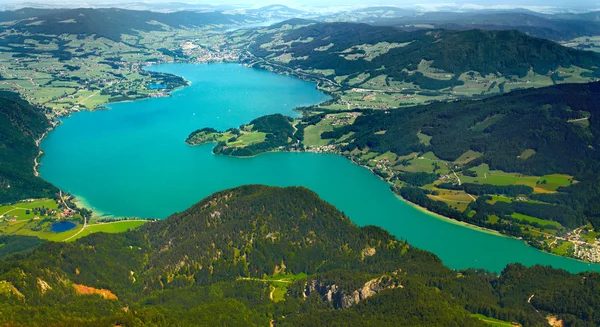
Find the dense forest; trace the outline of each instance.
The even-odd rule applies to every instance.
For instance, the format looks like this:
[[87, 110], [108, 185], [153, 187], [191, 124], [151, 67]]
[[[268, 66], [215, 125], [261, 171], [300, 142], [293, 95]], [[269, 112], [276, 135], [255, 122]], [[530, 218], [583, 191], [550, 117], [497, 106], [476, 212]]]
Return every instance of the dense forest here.
[[[529, 268], [519, 265], [510, 265], [499, 275], [483, 271], [467, 270], [458, 272], [445, 267], [435, 255], [412, 247], [374, 226], [356, 227], [348, 218], [307, 189], [296, 187], [283, 188], [249, 185], [216, 193], [185, 211], [122, 234], [93, 234], [72, 243], [44, 243], [30, 253], [12, 255], [0, 261], [0, 323], [14, 326], [119, 325], [123, 326], [156, 325], [205, 326], [223, 325], [266, 326], [270, 323], [285, 326], [415, 326], [486, 326], [483, 322], [473, 317], [475, 313], [529, 326], [547, 326], [547, 316], [557, 317], [567, 326], [595, 326], [600, 323], [598, 290], [600, 277], [597, 273], [570, 274], [562, 270], [538, 266]], [[276, 302], [273, 297], [274, 283], [268, 281], [283, 276], [299, 276], [283, 288], [283, 297]]]
[[0, 92], [0, 203], [12, 202], [26, 198], [32, 198], [53, 197], [58, 190], [51, 184], [34, 175], [34, 159], [38, 154], [39, 149], [35, 142], [50, 128], [50, 123], [41, 110], [20, 99], [17, 94], [6, 92]]

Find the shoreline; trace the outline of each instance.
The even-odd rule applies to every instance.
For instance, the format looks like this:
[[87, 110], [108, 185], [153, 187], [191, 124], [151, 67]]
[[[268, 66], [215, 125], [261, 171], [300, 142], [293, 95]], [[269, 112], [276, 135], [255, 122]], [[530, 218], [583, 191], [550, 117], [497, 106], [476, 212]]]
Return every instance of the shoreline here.
[[38, 171], [38, 167], [42, 164], [37, 160], [42, 158], [41, 157], [44, 153], [41, 149], [40, 145], [42, 141], [58, 124], [57, 122], [56, 124], [51, 122], [52, 127], [51, 127], [42, 134], [39, 138], [35, 140], [36, 147], [38, 148], [38, 153], [36, 157], [34, 159], [34, 164], [33, 168], [34, 176], [39, 177], [40, 177], [40, 175]]
[[[394, 193], [397, 198], [412, 207], [428, 215], [452, 224], [464, 227], [481, 232], [502, 237], [511, 239], [520, 240], [520, 239], [507, 235], [491, 229], [482, 227], [462, 221], [459, 221], [436, 213], [418, 205], [409, 201]], [[541, 251], [547, 253], [551, 252]], [[531, 245], [524, 242], [529, 246]]]
[[[74, 113], [81, 112], [79, 111], [67, 111], [65, 116], [55, 116], [47, 117], [51, 125], [39, 138], [35, 140], [36, 147], [38, 148], [38, 153], [34, 160], [33, 172], [35, 176], [41, 178], [38, 168], [41, 166], [41, 158], [44, 153], [40, 146], [42, 141], [58, 126], [61, 124], [60, 120], [56, 120], [56, 118], [68, 118]], [[106, 214], [94, 208], [86, 202], [85, 198], [76, 195], [70, 194], [72, 196], [73, 202], [76, 206], [90, 210], [93, 213], [90, 219], [101, 219], [105, 218], [110, 219], [111, 217], [115, 219], [120, 218], [109, 214]], [[98, 110], [97, 108], [102, 107], [102, 110], [110, 110], [110, 105], [114, 104], [138, 101], [147, 100], [155, 97], [145, 96], [138, 99], [117, 101], [113, 102], [108, 102], [98, 105], [94, 108], [86, 111], [92, 112]], [[171, 97], [173, 93], [186, 87], [191, 86], [192, 82], [182, 76], [174, 75], [183, 78], [187, 84], [185, 85], [176, 87], [169, 91], [168, 92], [166, 97]], [[143, 68], [146, 69], [154, 65], [148, 65]], [[50, 182], [46, 180], [42, 178], [45, 182]], [[175, 62], [169, 62], [168, 65]]]

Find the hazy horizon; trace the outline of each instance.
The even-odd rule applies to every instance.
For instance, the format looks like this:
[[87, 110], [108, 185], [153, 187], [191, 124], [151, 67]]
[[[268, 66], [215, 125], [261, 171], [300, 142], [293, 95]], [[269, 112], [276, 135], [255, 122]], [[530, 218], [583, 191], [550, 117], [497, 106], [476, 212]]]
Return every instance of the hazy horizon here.
[[498, 0], [470, 0], [449, 2], [420, 0], [397, 1], [391, 0], [364, 1], [358, 0], [330, 0], [325, 3], [318, 0], [253, 0], [241, 2], [237, 0], [190, 0], [170, 1], [148, 0], [138, 1], [134, 0], [128, 1], [106, 0], [88, 0], [75, 2], [62, 0], [40, 0], [36, 1], [0, 0], [0, 9], [5, 10], [16, 9], [26, 7], [49, 8], [49, 7], [62, 8], [93, 7], [119, 7], [126, 8], [163, 5], [182, 6], [214, 6], [221, 10], [228, 9], [235, 9], [256, 8], [269, 5], [280, 4], [299, 9], [321, 11], [337, 11], [363, 7], [382, 6], [409, 7], [429, 11], [449, 9], [460, 10], [483, 9], [506, 9], [521, 8], [539, 11], [585, 11], [600, 10], [600, 2], [587, 0], [548, 0], [544, 1], [534, 0], [524, 0], [509, 2]]

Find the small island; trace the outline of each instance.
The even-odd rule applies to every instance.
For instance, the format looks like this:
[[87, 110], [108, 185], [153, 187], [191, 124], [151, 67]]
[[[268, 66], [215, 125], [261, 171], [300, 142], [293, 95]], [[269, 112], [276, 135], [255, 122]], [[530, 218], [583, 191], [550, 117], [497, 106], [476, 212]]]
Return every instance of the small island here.
[[300, 135], [294, 125], [297, 121], [289, 117], [284, 116], [280, 114], [275, 114], [258, 118], [252, 121], [248, 125], [243, 125], [238, 128], [232, 128], [222, 132], [216, 130], [212, 128], [202, 128], [191, 133], [188, 137], [185, 142], [191, 145], [198, 145], [208, 143], [216, 143], [213, 153], [243, 157], [250, 157], [264, 152], [271, 151], [291, 150], [294, 145], [301, 145]]

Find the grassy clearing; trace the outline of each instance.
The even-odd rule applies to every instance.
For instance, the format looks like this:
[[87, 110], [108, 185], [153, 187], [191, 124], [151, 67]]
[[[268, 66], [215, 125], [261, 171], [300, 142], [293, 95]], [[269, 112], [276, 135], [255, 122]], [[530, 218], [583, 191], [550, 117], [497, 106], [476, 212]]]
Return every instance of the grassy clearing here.
[[457, 164], [463, 165], [478, 158], [482, 156], [483, 154], [479, 152], [471, 150], [468, 150], [453, 162]]
[[562, 227], [563, 226], [559, 223], [555, 221], [547, 220], [534, 217], [514, 212], [511, 216], [514, 218], [521, 220], [525, 220], [529, 222], [533, 222], [537, 223], [541, 226], [550, 225], [558, 227]]
[[432, 138], [432, 136], [427, 135], [420, 132], [419, 133], [418, 131], [417, 136], [422, 144], [429, 146], [431, 144], [430, 142]]
[[[505, 321], [494, 318], [488, 317], [481, 314], [472, 314], [471, 316], [478, 319], [483, 321], [487, 324], [491, 326], [498, 327], [514, 327], [514, 325], [510, 322]], [[522, 325], [518, 324], [516, 326], [520, 326]]]
[[266, 137], [266, 133], [253, 131], [251, 132], [246, 132], [242, 131], [240, 135], [236, 137], [234, 141], [227, 141], [227, 147], [245, 147], [257, 143], [264, 142]]
[[498, 202], [504, 202], [511, 203], [513, 200], [511, 198], [503, 196], [494, 195], [490, 195], [492, 199], [492, 200], [487, 201], [488, 203], [493, 204], [497, 203]]
[[430, 67], [433, 62], [434, 61], [430, 61], [422, 60], [418, 65], [417, 71], [421, 72], [424, 76], [435, 79], [444, 80], [449, 80], [453, 78], [454, 74], [442, 71], [442, 70]]
[[573, 251], [574, 247], [574, 245], [570, 242], [558, 241], [560, 242], [558, 246], [557, 246], [552, 249], [552, 253], [555, 254], [562, 256], [567, 256], [568, 254], [569, 253]]
[[430, 188], [436, 191], [440, 194], [434, 195], [427, 195], [430, 199], [444, 202], [450, 206], [460, 211], [464, 211], [473, 200], [473, 198], [463, 191], [459, 191], [439, 189], [434, 187]]
[[134, 220], [128, 221], [128, 220], [119, 221], [106, 223], [101, 223], [91, 224], [87, 225], [85, 229], [79, 234], [75, 237], [68, 240], [73, 241], [88, 235], [99, 232], [110, 233], [119, 233], [127, 231], [127, 230], [136, 228], [148, 222], [144, 220]]
[[303, 272], [298, 274], [279, 274], [272, 276], [261, 278], [252, 278], [240, 277], [239, 280], [247, 280], [264, 282], [269, 284], [270, 294], [270, 299], [275, 302], [285, 300], [285, 296], [287, 292], [289, 285], [296, 281], [309, 276]]
[[480, 132], [484, 130], [502, 118], [505, 115], [499, 114], [497, 114], [492, 116], [485, 119], [481, 122], [476, 123], [474, 126], [470, 127], [470, 129], [476, 131]]
[[499, 185], [525, 185], [533, 187], [536, 193], [551, 193], [556, 191], [559, 187], [570, 185], [572, 180], [574, 184], [573, 176], [562, 174], [554, 174], [542, 176], [531, 176], [514, 173], [509, 173], [497, 170], [490, 171], [488, 164], [484, 164], [470, 169], [477, 173], [477, 177], [464, 176], [460, 176], [461, 180], [466, 183], [473, 183]]
[[526, 149], [517, 157], [524, 160], [530, 158], [532, 156], [536, 153], [536, 151], [532, 149]]
[[312, 146], [314, 147], [326, 145], [329, 143], [329, 140], [325, 140], [320, 137], [323, 132], [334, 130], [332, 126], [327, 124], [323, 124], [323, 122], [320, 122], [316, 125], [312, 125], [305, 128], [304, 133], [304, 141], [303, 141], [306, 146]]

